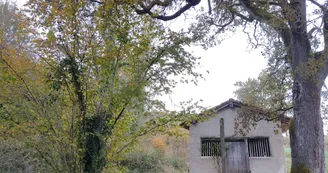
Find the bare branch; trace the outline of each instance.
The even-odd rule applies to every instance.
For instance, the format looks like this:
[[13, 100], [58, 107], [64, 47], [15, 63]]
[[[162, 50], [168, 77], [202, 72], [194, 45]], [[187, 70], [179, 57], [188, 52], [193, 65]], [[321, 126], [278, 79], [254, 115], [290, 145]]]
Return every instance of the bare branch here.
[[143, 14], [148, 13], [148, 11], [152, 11], [151, 10], [155, 5], [163, 7], [165, 7], [169, 6], [172, 2], [174, 0], [167, 0], [163, 2], [158, 0], [154, 0], [147, 6], [145, 6], [141, 1], [139, 4], [142, 8], [144, 10], [140, 10], [144, 12]]
[[168, 7], [171, 3], [172, 5], [173, 0], [167, 0], [163, 2], [158, 0], [154, 0], [147, 6], [146, 7], [143, 3], [139, 3], [139, 6], [143, 9], [138, 9], [138, 8], [134, 6], [135, 9], [137, 14], [143, 15], [144, 14], [148, 14], [154, 18], [159, 19], [164, 21], [168, 21], [174, 19], [178, 17], [192, 7], [198, 5], [200, 1], [201, 0], [187, 0], [187, 4], [180, 8], [178, 11], [171, 15], [167, 15], [169, 16], [155, 14], [151, 11], [155, 6]]
[[309, 1], [318, 7], [323, 11], [327, 11], [327, 9], [322, 5], [315, 0], [309, 0]]
[[[287, 24], [280, 17], [272, 15], [272, 14], [267, 11], [265, 11], [256, 7], [256, 6], [252, 4], [251, 5], [249, 0], [242, 0], [240, 1], [242, 5], [249, 14], [249, 18], [241, 14], [235, 14], [245, 20], [249, 22], [256, 20], [260, 22], [263, 22], [267, 24], [273, 28], [274, 30], [278, 32], [284, 43], [287, 48], [289, 48], [291, 43], [290, 32], [290, 30]], [[279, 4], [283, 9], [287, 4]], [[277, 25], [277, 21], [279, 22]]]
[[251, 18], [249, 15], [248, 17], [240, 13], [236, 12], [234, 12], [234, 14], [244, 20], [249, 22], [253, 22], [254, 20], [254, 18]]
[[96, 0], [90, 0], [90, 2], [94, 2], [99, 4], [103, 4], [103, 2]]
[[232, 13], [230, 14], [231, 16], [228, 22], [227, 22], [223, 24], [217, 24], [215, 23], [213, 18], [210, 18], [209, 23], [211, 25], [213, 25], [219, 28], [222, 28], [219, 30], [222, 30], [228, 26], [233, 22], [235, 18], [235, 14], [230, 11]]
[[192, 5], [190, 4], [186, 4], [186, 5], [182, 7], [182, 8], [172, 15], [166, 16], [162, 15], [158, 15], [153, 13], [149, 10], [150, 11], [145, 11], [145, 9], [141, 10], [136, 9], [137, 14], [143, 14], [147, 13], [148, 14], [154, 18], [159, 19], [164, 21], [168, 21], [174, 19], [178, 17], [183, 13], [192, 7]]
[[312, 36], [313, 32], [316, 32], [314, 31], [321, 29], [318, 27], [313, 27], [308, 33], [308, 37], [309, 39], [313, 38], [313, 34]]
[[[328, 11], [327, 7], [326, 7], [315, 0], [309, 0], [312, 4], [316, 5], [322, 12], [323, 14], [322, 19], [323, 25], [323, 29], [324, 45], [325, 49], [324, 49], [325, 51], [320, 54], [326, 56], [327, 56], [328, 52], [327, 53], [328, 47]], [[311, 29], [309, 33], [312, 31], [313, 32]], [[313, 28], [313, 29], [317, 29], [315, 28], [317, 27]]]

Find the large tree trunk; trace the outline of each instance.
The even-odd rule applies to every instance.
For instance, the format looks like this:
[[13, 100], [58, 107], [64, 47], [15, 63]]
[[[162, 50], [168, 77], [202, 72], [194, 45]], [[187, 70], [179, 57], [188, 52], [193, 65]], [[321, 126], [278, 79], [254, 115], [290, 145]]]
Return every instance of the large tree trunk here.
[[290, 11], [295, 13], [289, 20], [290, 30], [289, 32], [291, 41], [289, 46], [291, 55], [291, 62], [293, 74], [293, 103], [294, 119], [290, 127], [290, 133], [292, 157], [292, 173], [325, 173], [324, 141], [323, 124], [320, 111], [321, 93], [322, 86], [326, 76], [326, 65], [324, 65], [324, 61], [319, 62], [320, 56], [316, 57], [311, 50], [311, 47], [307, 32], [306, 5], [306, 0], [299, 0], [297, 1], [292, 1], [291, 6], [293, 10]]
[[290, 126], [290, 134], [292, 162], [292, 173], [325, 173], [324, 141], [323, 124], [320, 112], [320, 105], [321, 91], [322, 85], [314, 79], [305, 79], [295, 74], [294, 80], [293, 91], [294, 119]]

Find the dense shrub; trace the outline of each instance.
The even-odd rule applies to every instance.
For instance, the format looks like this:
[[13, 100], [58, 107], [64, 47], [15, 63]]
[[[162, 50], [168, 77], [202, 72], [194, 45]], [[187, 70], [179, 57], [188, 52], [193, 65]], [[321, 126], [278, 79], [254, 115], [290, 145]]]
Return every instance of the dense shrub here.
[[128, 168], [128, 173], [173, 173], [171, 172], [178, 173], [187, 173], [188, 171], [188, 167], [187, 163], [186, 158], [182, 158], [178, 157], [163, 155], [162, 151], [157, 150], [153, 150], [155, 151], [149, 153], [145, 152], [137, 152], [131, 153], [126, 157], [124, 161], [121, 162], [122, 166], [124, 166]]
[[164, 160], [164, 159], [158, 151], [155, 151], [151, 153], [141, 152], [135, 152], [128, 155], [124, 161], [122, 161], [122, 165], [127, 167], [129, 169], [129, 173], [152, 173], [163, 172], [163, 170], [161, 166], [161, 164]]
[[187, 173], [188, 171], [187, 153], [188, 149], [189, 134], [183, 129], [175, 129], [178, 131], [176, 137], [175, 135], [171, 136], [158, 134], [150, 137], [146, 137], [141, 140], [135, 151], [130, 153], [125, 156], [120, 166], [125, 167], [129, 170], [128, 173]]
[[36, 155], [36, 153], [29, 149], [24, 145], [24, 143], [14, 139], [2, 139], [1, 137], [0, 142], [0, 172], [3, 173], [22, 173], [47, 172], [46, 167], [45, 165], [41, 165], [39, 159]]

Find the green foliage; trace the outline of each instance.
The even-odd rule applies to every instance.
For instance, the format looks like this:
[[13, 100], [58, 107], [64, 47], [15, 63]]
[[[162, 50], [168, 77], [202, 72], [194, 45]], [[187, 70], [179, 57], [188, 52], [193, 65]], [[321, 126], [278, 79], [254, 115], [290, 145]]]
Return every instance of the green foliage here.
[[268, 71], [263, 71], [257, 79], [249, 79], [244, 82], [238, 82], [234, 85], [238, 88], [235, 92], [238, 99], [243, 102], [252, 105], [257, 106], [264, 109], [271, 109], [271, 110], [289, 107], [291, 103], [290, 95], [291, 85], [291, 80], [289, 75], [282, 72], [279, 74]]
[[101, 118], [103, 117], [99, 116], [93, 116], [86, 119], [86, 125], [84, 133], [86, 133], [85, 136], [85, 148], [86, 152], [83, 159], [85, 163], [85, 172], [100, 173], [102, 170], [98, 168], [103, 168], [106, 164], [107, 160], [106, 151], [106, 143], [105, 139], [108, 129], [106, 125], [106, 121]]
[[156, 150], [154, 150], [154, 151], [150, 153], [144, 152], [134, 152], [130, 154], [121, 162], [122, 166], [125, 166], [130, 170], [127, 172], [132, 173], [160, 173], [172, 171], [175, 172], [187, 172], [188, 170], [188, 166], [186, 163], [186, 158], [177, 157], [173, 156], [163, 156], [163, 153], [160, 152]]
[[168, 160], [169, 164], [173, 166], [176, 170], [186, 171], [188, 167], [187, 163], [186, 162], [186, 158], [172, 157], [168, 158]]
[[[7, 22], [14, 27], [7, 27], [1, 23], [0, 52], [0, 90], [0, 131], [2, 136], [18, 138], [26, 143], [26, 147], [35, 153], [34, 157], [53, 172], [102, 172], [106, 167], [111, 168], [128, 152], [141, 136], [151, 132], [165, 131], [169, 126], [175, 126], [192, 111], [188, 108], [182, 112], [168, 112], [162, 102], [156, 100], [156, 96], [170, 92], [177, 82], [171, 77], [181, 75], [192, 75], [191, 81], [195, 82], [203, 76], [192, 69], [198, 64], [198, 59], [183, 48], [196, 40], [181, 32], [171, 31], [149, 17], [136, 15], [131, 5], [135, 1], [112, 1], [101, 4], [95, 2], [87, 1], [73, 3], [65, 0], [46, 2], [39, 0], [30, 0], [25, 12], [26, 16], [16, 12], [14, 8], [10, 13], [15, 15], [23, 22]], [[29, 52], [25, 50], [28, 44]], [[143, 122], [136, 123], [137, 119]]]
[[[290, 72], [283, 67], [279, 69], [269, 67], [268, 69], [262, 71], [257, 79], [249, 79], [244, 82], [238, 82], [234, 85], [238, 88], [234, 91], [239, 101], [241, 101], [247, 106], [243, 106], [238, 110], [239, 116], [236, 120], [235, 129], [237, 133], [246, 134], [254, 127], [256, 126], [258, 121], [263, 120], [274, 121], [281, 117], [291, 113], [292, 107], [292, 78]], [[284, 126], [282, 130], [287, 130]]]
[[46, 165], [43, 165], [40, 159], [37, 159], [36, 154], [34, 151], [26, 147], [23, 142], [16, 139], [10, 138], [5, 139], [1, 138], [0, 143], [0, 172], [8, 173], [15, 172], [25, 172], [29, 173], [36, 172], [45, 172], [50, 171], [48, 170]]
[[155, 172], [163, 172], [163, 170], [160, 166], [160, 163], [163, 162], [164, 158], [160, 152], [155, 152], [149, 154], [147, 153], [133, 153], [129, 155], [126, 159], [127, 160], [122, 161], [122, 165], [128, 167], [130, 171], [128, 172], [133, 173], [143, 172], [145, 173], [150, 172], [148, 173]]
[[[125, 153], [120, 164], [121, 167], [127, 167], [129, 172], [148, 173], [146, 172], [165, 173], [172, 173], [170, 172], [184, 173], [188, 172], [187, 158], [188, 152], [186, 145], [188, 145], [189, 135], [188, 131], [184, 129], [180, 128], [170, 128], [165, 131], [163, 136], [163, 132], [159, 132], [143, 136], [138, 144], [134, 146], [134, 151], [127, 153]], [[175, 131], [174, 134], [176, 135], [169, 135], [165, 133]]]

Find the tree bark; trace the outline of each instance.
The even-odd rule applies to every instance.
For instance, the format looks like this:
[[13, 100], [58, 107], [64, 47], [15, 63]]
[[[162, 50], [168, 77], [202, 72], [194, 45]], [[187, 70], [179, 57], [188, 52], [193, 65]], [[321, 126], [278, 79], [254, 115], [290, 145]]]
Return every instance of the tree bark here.
[[322, 86], [316, 82], [312, 81], [312, 79], [305, 80], [297, 75], [294, 76], [293, 93], [294, 117], [293, 121], [290, 125], [290, 133], [292, 164], [292, 169], [291, 173], [325, 173], [324, 141], [323, 124], [320, 111], [320, 107], [321, 91]]
[[320, 65], [320, 61], [315, 61], [315, 57], [310, 55], [312, 54], [310, 42], [307, 33], [306, 4], [306, 0], [293, 0], [290, 5], [294, 14], [289, 20], [290, 30], [289, 32], [291, 40], [290, 45], [291, 63], [293, 74], [293, 87], [292, 91], [293, 95], [293, 104], [294, 118], [291, 124], [290, 129], [291, 152], [292, 158], [292, 168], [291, 173], [325, 173], [324, 141], [323, 124], [320, 111], [321, 97], [321, 89], [326, 76], [327, 67], [324, 63]]

